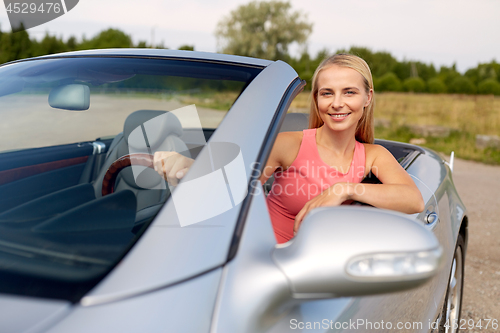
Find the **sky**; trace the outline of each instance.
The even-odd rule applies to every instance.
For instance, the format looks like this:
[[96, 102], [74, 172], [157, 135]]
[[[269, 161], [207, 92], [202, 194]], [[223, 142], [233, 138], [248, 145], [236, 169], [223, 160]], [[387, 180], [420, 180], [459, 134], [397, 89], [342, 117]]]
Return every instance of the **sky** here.
[[[348, 1], [330, 0], [291, 0], [292, 9], [303, 13], [313, 25], [313, 31], [308, 40], [307, 49], [313, 55], [325, 48], [331, 52], [353, 46], [363, 46], [375, 51], [388, 51], [399, 60], [411, 60], [432, 63], [436, 66], [450, 66], [455, 63], [461, 72], [494, 59], [500, 62], [500, 40], [497, 36], [500, 31], [500, 0], [352, 0]], [[240, 5], [248, 3], [248, 0], [80, 0], [77, 6], [66, 14], [50, 22], [28, 30], [30, 36], [41, 38], [47, 33], [66, 39], [72, 35], [80, 39], [85, 35], [88, 39], [107, 28], [119, 29], [130, 35], [135, 43], [140, 40], [162, 44], [169, 48], [176, 48], [185, 44], [194, 45], [197, 51], [217, 52], [217, 41], [214, 34], [217, 23]], [[4, 31], [11, 30], [5, 8], [0, 3], [0, 28]], [[296, 46], [291, 48], [292, 54], [297, 54], [300, 49]]]

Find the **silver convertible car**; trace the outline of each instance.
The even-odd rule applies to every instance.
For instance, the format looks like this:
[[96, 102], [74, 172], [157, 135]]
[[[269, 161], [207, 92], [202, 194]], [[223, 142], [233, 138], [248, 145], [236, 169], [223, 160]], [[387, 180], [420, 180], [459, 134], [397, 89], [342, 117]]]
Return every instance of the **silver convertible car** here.
[[[360, 204], [315, 209], [306, 217], [297, 235], [287, 243], [277, 245], [265, 200], [272, 180], [262, 186], [259, 179], [278, 132], [307, 129], [307, 114], [287, 113], [292, 100], [306, 84], [285, 62], [197, 52], [147, 49], [109, 49], [58, 54], [8, 63], [0, 67], [0, 332], [73, 332], [174, 332], [210, 333], [307, 332], [456, 332], [459, 328], [468, 224], [466, 210], [453, 184], [451, 165], [432, 151], [404, 143], [376, 140], [390, 151], [416, 182], [427, 205], [421, 214], [408, 215]], [[152, 155], [158, 151], [171, 151], [194, 159], [194, 163], [178, 184], [168, 183], [152, 169]], [[363, 181], [378, 182], [370, 176]]]

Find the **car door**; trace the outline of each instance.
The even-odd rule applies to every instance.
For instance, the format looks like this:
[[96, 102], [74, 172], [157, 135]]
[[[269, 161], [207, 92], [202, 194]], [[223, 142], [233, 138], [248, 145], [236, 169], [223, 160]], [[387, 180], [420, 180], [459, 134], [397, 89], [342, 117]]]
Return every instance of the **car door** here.
[[[320, 332], [341, 332], [383, 330], [389, 332], [399, 332], [403, 330], [410, 332], [427, 332], [438, 326], [436, 320], [439, 315], [447, 285], [451, 257], [450, 250], [454, 243], [451, 236], [450, 206], [446, 189], [447, 183], [446, 175], [441, 164], [434, 156], [420, 154], [412, 162], [408, 170], [420, 190], [426, 203], [426, 208], [422, 213], [412, 215], [418, 223], [426, 224], [429, 230], [433, 232], [445, 250], [444, 260], [445, 264], [440, 273], [423, 286], [412, 290], [387, 294], [361, 297], [348, 297], [322, 300], [302, 301], [292, 307], [291, 311], [270, 331], [275, 332], [295, 331]], [[429, 225], [426, 221], [429, 214], [439, 212], [439, 218]]]
[[241, 235], [236, 256], [225, 266], [214, 321], [213, 332], [317, 332], [382, 331], [386, 332], [415, 331], [429, 331], [428, 323], [418, 319], [430, 311], [425, 298], [433, 296], [430, 289], [435, 282], [435, 278], [421, 287], [410, 291], [362, 297], [341, 297], [326, 299], [295, 299], [291, 296], [289, 281], [274, 259], [273, 252], [282, 246], [276, 244], [269, 215], [267, 211], [264, 192], [260, 185], [253, 188], [251, 204], [246, 214], [246, 220]]
[[57, 191], [84, 183], [88, 183], [92, 181], [105, 153], [106, 144], [109, 145], [110, 140], [95, 142], [84, 142], [37, 148], [0, 152], [0, 213], [32, 200]]

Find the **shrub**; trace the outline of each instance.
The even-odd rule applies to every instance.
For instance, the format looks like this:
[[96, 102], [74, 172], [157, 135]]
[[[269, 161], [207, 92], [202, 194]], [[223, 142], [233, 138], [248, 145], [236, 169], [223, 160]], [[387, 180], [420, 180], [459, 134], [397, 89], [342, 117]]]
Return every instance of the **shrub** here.
[[443, 82], [443, 81], [438, 78], [432, 78], [427, 81], [427, 88], [428, 92], [433, 93], [439, 94], [440, 93], [445, 93], [447, 90], [446, 86]]
[[418, 77], [410, 77], [404, 81], [403, 86], [404, 91], [417, 92], [424, 92], [426, 88], [426, 86], [424, 80]]
[[194, 45], [189, 45], [185, 44], [183, 45], [182, 45], [177, 49], [181, 50], [194, 51]]
[[478, 93], [481, 94], [489, 94], [500, 95], [500, 84], [497, 80], [490, 78], [492, 79], [488, 79], [481, 81], [478, 85]]
[[461, 76], [456, 78], [452, 81], [451, 82], [448, 90], [452, 93], [469, 94], [473, 94], [476, 92], [476, 88], [472, 81], [468, 78]]
[[377, 91], [400, 91], [402, 90], [402, 86], [401, 82], [397, 76], [393, 73], [392, 72], [388, 72], [377, 80], [378, 87], [375, 87]]

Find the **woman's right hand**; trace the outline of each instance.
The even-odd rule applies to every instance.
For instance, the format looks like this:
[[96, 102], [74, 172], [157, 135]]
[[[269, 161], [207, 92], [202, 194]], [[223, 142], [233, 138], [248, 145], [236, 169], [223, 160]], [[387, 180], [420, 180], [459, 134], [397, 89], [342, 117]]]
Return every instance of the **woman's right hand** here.
[[159, 151], [161, 152], [155, 152], [154, 157], [153, 164], [154, 162], [154, 168], [164, 179], [168, 181], [169, 185], [174, 186], [178, 184], [179, 180], [183, 178], [193, 163], [194, 161], [193, 159], [186, 157], [176, 152]]

